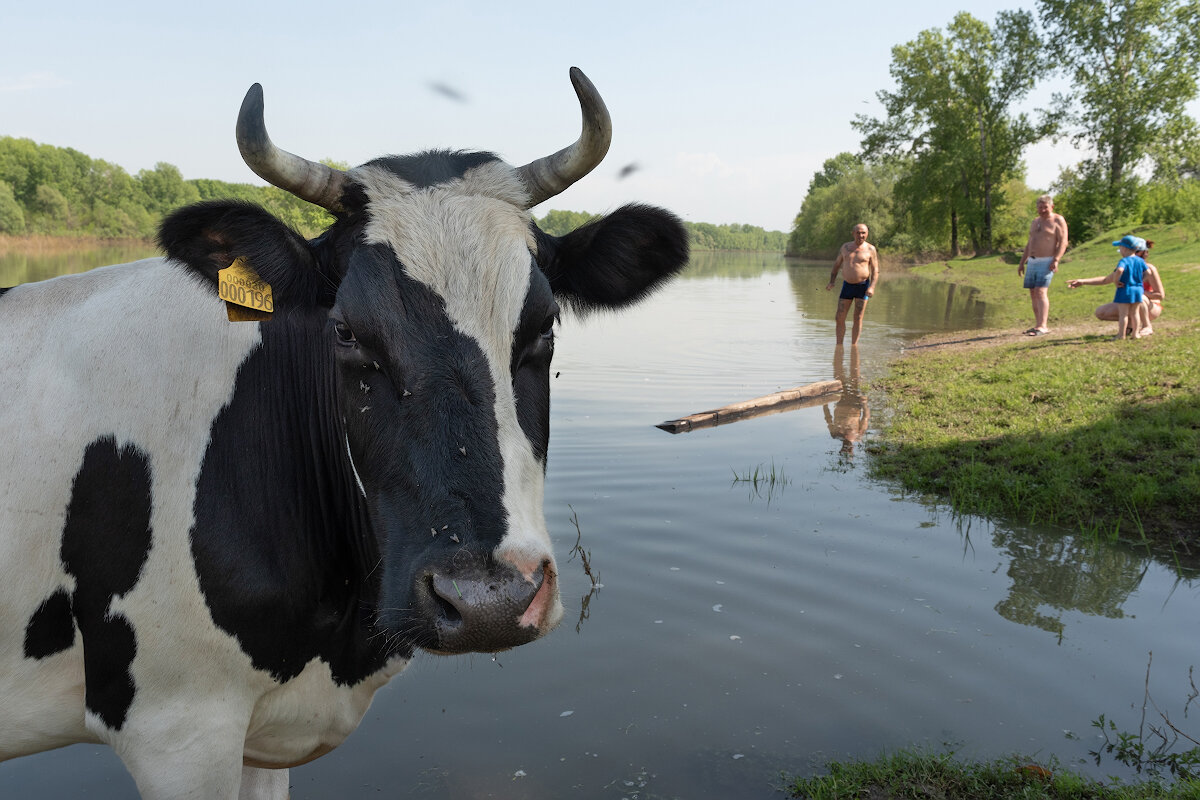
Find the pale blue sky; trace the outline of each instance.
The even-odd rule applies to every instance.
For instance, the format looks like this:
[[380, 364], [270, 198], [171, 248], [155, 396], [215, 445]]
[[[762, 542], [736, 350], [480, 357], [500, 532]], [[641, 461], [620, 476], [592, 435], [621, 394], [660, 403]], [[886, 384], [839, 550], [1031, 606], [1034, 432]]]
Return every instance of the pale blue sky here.
[[[592, 175], [542, 207], [601, 212], [633, 200], [665, 205], [690, 221], [741, 222], [788, 231], [813, 174], [827, 158], [860, 144], [849, 124], [856, 113], [880, 113], [874, 93], [890, 87], [890, 49], [927, 28], [945, 26], [965, 3], [934, 0], [913, 4], [861, 2], [726, 2], [521, 2], [449, 0], [333, 3], [219, 0], [87, 3], [46, 1], [11, 3], [2, 16], [4, 47], [0, 49], [0, 133], [73, 148], [136, 172], [163, 160], [179, 167], [185, 177], [259, 182], [238, 157], [232, 129], [241, 98], [254, 81], [264, 84], [267, 127], [277, 145], [302, 155], [358, 164], [376, 156], [442, 146], [493, 150], [512, 163], [523, 163], [567, 145], [579, 134], [579, 111], [567, 75], [570, 65], [581, 67], [601, 91], [614, 118], [614, 140], [608, 158]], [[1066, 147], [1039, 146], [1027, 154], [1030, 183], [1044, 189], [1063, 166], [1079, 159]], [[999, 9], [1032, 6], [1032, 2], [980, 1], [966, 9], [990, 23]], [[454, 100], [430, 86], [450, 86], [466, 99]], [[629, 178], [617, 179], [623, 165], [640, 166]], [[1048, 88], [1028, 103], [1030, 108], [1049, 99]]]

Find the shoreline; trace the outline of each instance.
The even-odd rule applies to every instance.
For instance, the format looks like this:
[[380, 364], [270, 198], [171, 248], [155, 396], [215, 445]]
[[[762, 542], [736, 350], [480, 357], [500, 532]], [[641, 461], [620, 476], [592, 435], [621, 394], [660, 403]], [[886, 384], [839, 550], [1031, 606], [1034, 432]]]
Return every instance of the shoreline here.
[[[1200, 272], [1193, 263], [1200, 246], [1186, 241], [1160, 264], [1172, 303], [1169, 313], [1154, 322], [1155, 333], [1137, 340], [1113, 341], [1116, 323], [1096, 320], [1091, 312], [1102, 300], [1098, 293], [1058, 290], [1051, 305], [1050, 333], [1032, 338], [1021, 333], [1029, 314], [1028, 298], [1007, 263], [916, 264], [902, 272], [986, 293], [990, 311], [987, 329], [932, 332], [905, 344], [869, 388], [886, 393], [894, 414], [881, 424], [869, 455], [872, 475], [947, 504], [954, 512], [1022, 523], [1051, 524], [1061, 529], [1161, 548], [1194, 564], [1200, 554], [1200, 421], [1200, 323], [1174, 312], [1190, 308], [1200, 289]], [[1064, 278], [1112, 268], [1108, 253], [1094, 244], [1080, 247]]]
[[0, 256], [15, 252], [31, 255], [45, 255], [63, 253], [81, 249], [93, 249], [105, 247], [136, 246], [154, 247], [155, 241], [134, 237], [108, 238], [91, 235], [69, 236], [42, 234], [14, 235], [9, 234], [0, 234]]
[[[1056, 323], [1044, 336], [1031, 337], [1010, 329], [993, 328], [964, 331], [940, 332], [923, 335], [902, 348], [898, 359], [916, 351], [960, 351], [1014, 343], [1024, 341], [1044, 343], [1087, 336], [1110, 336], [1115, 323], [1093, 319], [1089, 322]], [[1186, 320], [1160, 318], [1152, 324], [1156, 332], [1171, 331], [1188, 325]]]

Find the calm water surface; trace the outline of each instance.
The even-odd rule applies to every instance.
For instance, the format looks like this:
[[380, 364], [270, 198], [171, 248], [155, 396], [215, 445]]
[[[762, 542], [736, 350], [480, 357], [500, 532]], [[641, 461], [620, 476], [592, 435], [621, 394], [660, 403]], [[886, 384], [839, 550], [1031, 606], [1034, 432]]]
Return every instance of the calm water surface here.
[[[1149, 652], [1153, 650], [1152, 695], [1160, 707], [1181, 718], [1190, 665], [1200, 662], [1200, 580], [1184, 579], [1138, 550], [1093, 545], [1064, 532], [954, 515], [867, 479], [862, 448], [887, 413], [886, 398], [861, 391], [911, 337], [931, 330], [969, 328], [985, 322], [985, 309], [961, 291], [885, 273], [857, 350], [835, 351], [827, 264], [787, 264], [777, 256], [698, 255], [689, 273], [648, 303], [619, 316], [564, 320], [558, 342], [546, 509], [560, 563], [567, 618], [549, 639], [498, 656], [424, 657], [380, 693], [358, 732], [332, 755], [292, 771], [293, 798], [404, 796], [439, 798], [772, 798], [783, 772], [814, 772], [828, 758], [867, 757], [913, 745], [957, 748], [964, 756], [1050, 755], [1096, 777], [1121, 773], [1116, 764], [1092, 765], [1086, 754], [1098, 744], [1089, 723], [1103, 713], [1125, 730], [1138, 729]], [[80, 746], [0, 765], [0, 793], [46, 797], [128, 797], [134, 792], [116, 757], [102, 747]], [[658, 422], [835, 376], [853, 389], [812, 407], [674, 436], [653, 427]], [[570, 552], [578, 539], [603, 587], [592, 591], [580, 558]], [[756, 486], [733, 478], [756, 471], [777, 479]]]

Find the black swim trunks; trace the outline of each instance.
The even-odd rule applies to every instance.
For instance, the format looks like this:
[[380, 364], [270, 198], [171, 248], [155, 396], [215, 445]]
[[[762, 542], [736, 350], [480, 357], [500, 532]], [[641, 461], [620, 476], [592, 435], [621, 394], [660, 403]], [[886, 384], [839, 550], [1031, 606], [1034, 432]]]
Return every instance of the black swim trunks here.
[[867, 299], [867, 292], [870, 287], [870, 280], [859, 283], [850, 283], [844, 281], [839, 298], [841, 299]]

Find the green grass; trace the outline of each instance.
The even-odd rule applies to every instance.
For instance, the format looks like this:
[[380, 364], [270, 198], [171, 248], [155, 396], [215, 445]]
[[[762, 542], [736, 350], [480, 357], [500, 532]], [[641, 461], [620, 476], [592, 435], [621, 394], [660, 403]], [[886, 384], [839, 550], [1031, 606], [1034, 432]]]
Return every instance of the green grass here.
[[[1112, 299], [1113, 286], [1067, 288], [1067, 280], [1108, 274], [1115, 267], [1119, 257], [1111, 242], [1130, 232], [1156, 242], [1147, 258], [1162, 274], [1167, 297], [1164, 307], [1164, 320], [1177, 314], [1191, 318], [1200, 306], [1200, 225], [1180, 223], [1168, 226], [1143, 226], [1133, 231], [1115, 229], [1092, 241], [1078, 245], [1067, 253], [1050, 288], [1050, 324], [1089, 321], [1095, 307]], [[967, 285], [981, 291], [977, 298], [986, 304], [994, 324], [1026, 329], [1033, 320], [1028, 291], [1023, 289], [1016, 271], [1020, 254], [1009, 253], [993, 256], [939, 261], [911, 268], [912, 273], [922, 277]], [[1098, 330], [1115, 333], [1116, 323], [1097, 323]]]
[[[1113, 323], [1095, 322], [1096, 332], [1037, 339], [1015, 336], [987, 348], [913, 350], [892, 365], [888, 377], [872, 382], [872, 389], [884, 389], [895, 412], [870, 450], [872, 475], [948, 501], [956, 512], [1052, 524], [1136, 541], [1155, 540], [1200, 553], [1200, 324], [1171, 317], [1192, 316], [1200, 304], [1200, 239], [1176, 227], [1138, 232], [1155, 240], [1168, 297], [1167, 308], [1154, 336], [1140, 340], [1111, 341]], [[1015, 265], [1005, 265], [1004, 290], [995, 259], [951, 263], [952, 279], [996, 296], [993, 320], [1029, 323], [1028, 300], [1016, 284]], [[1108, 294], [1051, 288], [1052, 309], [1070, 322], [1085, 322], [1095, 305], [1108, 300]], [[1115, 263], [1107, 238], [1074, 251], [1062, 270], [1080, 277], [1103, 273]], [[1083, 295], [1086, 303], [1062, 300]]]
[[769, 501], [773, 499], [775, 495], [783, 491], [784, 487], [791, 483], [791, 479], [787, 477], [782, 467], [777, 468], [773, 460], [768, 468], [764, 463], [740, 473], [731, 468], [733, 475], [733, 484], [746, 484], [752, 497], [764, 497]]
[[950, 754], [934, 754], [908, 751], [870, 761], [834, 762], [827, 765], [827, 773], [821, 776], [789, 779], [785, 789], [791, 797], [813, 800], [897, 800], [901, 798], [959, 800], [1194, 800], [1200, 796], [1200, 782], [1184, 778], [1173, 784], [1153, 780], [1129, 785], [1118, 783], [1102, 784], [1062, 769], [1055, 763], [1041, 765], [1013, 758], [983, 763], [959, 762]]

